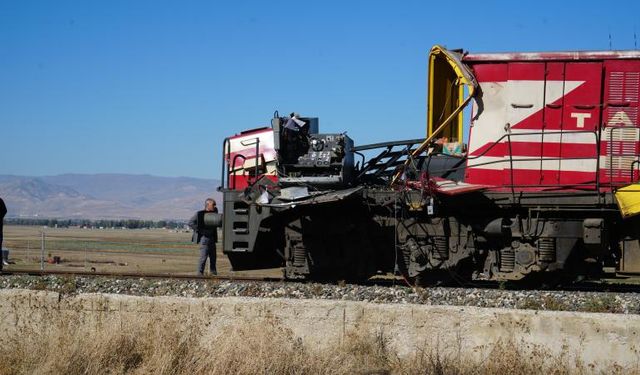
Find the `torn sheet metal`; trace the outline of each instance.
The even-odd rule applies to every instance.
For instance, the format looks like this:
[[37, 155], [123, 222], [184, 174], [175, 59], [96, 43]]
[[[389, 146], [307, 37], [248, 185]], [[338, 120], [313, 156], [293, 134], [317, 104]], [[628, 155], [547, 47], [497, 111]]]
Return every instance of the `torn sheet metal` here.
[[287, 201], [294, 201], [306, 198], [308, 198], [310, 195], [306, 186], [291, 186], [293, 187], [282, 188], [280, 191], [280, 199]]
[[487, 188], [491, 187], [491, 185], [472, 184], [456, 181], [435, 177], [430, 179], [430, 185], [433, 191], [442, 194], [451, 196], [473, 192], [483, 190]]
[[365, 187], [361, 186], [347, 189], [334, 191], [310, 192], [310, 197], [288, 202], [283, 202], [278, 199], [274, 199], [271, 204], [261, 204], [257, 203], [258, 206], [277, 208], [292, 208], [298, 206], [303, 206], [321, 204], [334, 202], [343, 200], [352, 196], [360, 191]]

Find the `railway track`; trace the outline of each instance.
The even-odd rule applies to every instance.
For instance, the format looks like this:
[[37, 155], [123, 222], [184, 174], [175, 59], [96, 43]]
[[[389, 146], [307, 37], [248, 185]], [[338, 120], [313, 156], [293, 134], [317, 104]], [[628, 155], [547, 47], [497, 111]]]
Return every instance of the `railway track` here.
[[0, 289], [27, 289], [56, 291], [62, 294], [89, 293], [124, 294], [142, 296], [218, 297], [245, 297], [303, 299], [343, 300], [381, 303], [420, 304], [546, 310], [625, 313], [640, 314], [640, 284], [635, 285], [600, 282], [585, 282], [552, 289], [525, 289], [493, 282], [478, 282], [471, 284], [441, 285], [422, 288], [407, 288], [403, 280], [391, 279], [387, 276], [362, 283], [333, 282], [298, 282], [286, 281], [282, 278], [250, 275], [224, 275], [209, 277], [181, 274], [155, 274], [58, 271], [36, 271], [12, 270], [0, 276]]
[[[198, 281], [231, 281], [254, 282], [291, 282], [306, 283], [311, 281], [303, 280], [289, 280], [282, 277], [251, 276], [243, 275], [227, 275], [205, 276], [182, 274], [154, 273], [100, 272], [74, 271], [66, 271], [50, 270], [46, 271], [34, 270], [13, 270], [9, 271], [4, 271], [2, 275], [16, 275], [37, 276], [42, 277], [46, 276], [77, 277], [94, 277], [123, 278], [129, 279], [136, 278], [164, 280], [168, 279], [173, 280]], [[373, 279], [349, 284], [366, 285], [388, 286], [407, 286], [403, 280], [399, 278], [375, 278]], [[333, 284], [346, 284], [346, 282], [340, 281], [329, 282], [328, 280], [320, 283]]]
[[156, 273], [130, 273], [98, 272], [76, 271], [64, 271], [50, 270], [46, 271], [34, 270], [11, 270], [9, 271], [3, 271], [2, 275], [17, 275], [40, 276], [63, 276], [86, 277], [132, 278], [161, 279], [190, 280], [208, 280], [231, 281], [255, 281], [272, 282], [285, 281], [283, 278], [229, 275], [203, 276], [180, 274]]
[[[46, 271], [34, 270], [12, 270], [4, 271], [2, 275], [54, 276], [81, 277], [99, 277], [131, 279], [136, 278], [164, 280], [207, 281], [271, 282], [288, 282], [307, 283], [311, 281], [299, 280], [289, 280], [282, 277], [274, 277], [239, 275], [228, 275], [202, 276], [183, 274], [153, 273], [128, 273], [73, 271], [66, 271], [50, 270]], [[554, 290], [558, 291], [632, 293], [640, 293], [640, 276], [626, 276], [624, 277], [614, 277], [597, 280], [591, 280], [562, 285], [555, 287], [532, 288], [513, 283], [503, 283], [492, 281], [481, 281], [436, 285], [440, 287], [445, 287], [469, 289], [506, 289], [510, 290], [529, 289]], [[353, 284], [365, 286], [383, 286], [392, 287], [396, 286], [407, 287], [408, 285], [401, 277], [382, 278], [375, 277], [368, 280], [356, 282], [334, 281], [312, 281], [317, 283], [330, 284]], [[425, 289], [430, 288], [426, 285]]]

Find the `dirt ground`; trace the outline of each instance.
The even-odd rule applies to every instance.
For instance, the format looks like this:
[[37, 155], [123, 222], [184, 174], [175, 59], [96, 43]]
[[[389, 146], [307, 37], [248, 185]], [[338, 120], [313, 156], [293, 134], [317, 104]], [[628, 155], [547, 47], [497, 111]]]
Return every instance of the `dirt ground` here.
[[[3, 248], [10, 250], [9, 259], [11, 264], [5, 266], [5, 270], [39, 270], [41, 266], [41, 259], [44, 254], [44, 270], [75, 271], [86, 270], [100, 272], [190, 274], [195, 274], [198, 261], [198, 245], [191, 243], [191, 232], [162, 229], [94, 229], [72, 228], [52, 228], [37, 226], [27, 226], [5, 225]], [[234, 275], [248, 275], [278, 277], [283, 274], [279, 268], [266, 270], [233, 272], [226, 256], [222, 255], [222, 244], [218, 241], [217, 254], [217, 267], [219, 274]], [[59, 263], [51, 263], [56, 256], [60, 258]], [[43, 248], [42, 233], [44, 233], [44, 252]]]

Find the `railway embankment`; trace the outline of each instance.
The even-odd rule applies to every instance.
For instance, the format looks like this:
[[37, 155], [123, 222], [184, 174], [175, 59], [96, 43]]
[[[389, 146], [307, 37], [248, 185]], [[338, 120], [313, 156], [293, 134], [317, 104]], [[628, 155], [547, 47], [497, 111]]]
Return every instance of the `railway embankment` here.
[[[265, 329], [275, 335], [286, 332], [287, 350], [315, 353], [320, 350], [340, 350], [350, 344], [349, 351], [370, 350], [386, 358], [372, 367], [355, 370], [406, 372], [402, 361], [408, 358], [415, 365], [417, 356], [422, 356], [423, 366], [431, 366], [438, 361], [443, 365], [466, 366], [471, 369], [512, 360], [512, 366], [535, 366], [531, 368], [511, 367], [518, 372], [550, 370], [553, 366], [582, 371], [621, 371], [631, 373], [640, 371], [640, 315], [633, 313], [603, 313], [428, 304], [396, 301], [367, 301], [344, 298], [303, 298], [293, 295], [276, 298], [265, 296], [180, 296], [181, 291], [173, 295], [151, 296], [97, 292], [89, 293], [63, 285], [59, 291], [38, 287], [29, 289], [17, 288], [0, 289], [0, 331], [4, 332], [2, 346], [19, 346], [22, 340], [37, 336], [55, 346], [51, 338], [72, 332], [75, 341], [79, 335], [93, 342], [105, 332], [126, 334], [161, 325], [198, 338], [198, 345], [219, 350], [217, 343], [232, 339], [250, 345], [257, 351], [266, 351], [251, 335]], [[260, 295], [260, 285], [256, 284], [243, 289], [253, 288], [254, 295]], [[366, 338], [365, 343], [353, 345], [354, 337]], [[351, 367], [337, 369], [325, 366], [325, 370], [352, 371]], [[311, 285], [318, 294], [323, 286]], [[233, 288], [239, 285], [223, 284], [225, 288]], [[253, 327], [247, 332], [242, 333], [242, 327]], [[226, 367], [222, 372], [235, 369]], [[290, 288], [288, 284], [278, 288]]]

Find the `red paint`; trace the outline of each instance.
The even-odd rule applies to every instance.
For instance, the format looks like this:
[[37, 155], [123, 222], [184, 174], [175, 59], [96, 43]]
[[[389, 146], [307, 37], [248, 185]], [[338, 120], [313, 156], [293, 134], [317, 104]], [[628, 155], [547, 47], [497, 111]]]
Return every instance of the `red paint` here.
[[514, 53], [509, 52], [505, 53], [469, 54], [463, 57], [462, 61], [470, 65], [475, 63], [484, 62], [501, 62], [534, 61], [583, 61], [617, 59], [640, 59], [640, 51], [574, 51], [572, 52], [536, 52]]
[[508, 78], [508, 64], [479, 64], [473, 67], [475, 77], [478, 82], [506, 82]]
[[600, 122], [602, 63], [590, 62], [588, 63], [567, 63], [566, 68], [565, 81], [584, 81], [586, 82], [569, 94], [565, 96], [564, 104], [563, 123], [563, 130], [585, 130], [596, 131]]
[[484, 181], [486, 185], [499, 186], [502, 180], [503, 170], [484, 169], [480, 167], [478, 168], [467, 169], [465, 175], [465, 182], [479, 183], [475, 181]]
[[[235, 161], [234, 165], [232, 165], [233, 168], [242, 167], [246, 159], [247, 160], [255, 160], [256, 151], [256, 147], [248, 147], [250, 148], [243, 149], [236, 152], [231, 152], [225, 156], [225, 160], [230, 164]], [[270, 147], [264, 147], [260, 146], [258, 150], [258, 155], [261, 156], [267, 155], [271, 155], [275, 156], [276, 154], [275, 150]], [[240, 158], [238, 155], [244, 156]]]
[[271, 132], [272, 130], [271, 128], [267, 127], [261, 127], [259, 128], [251, 129], [244, 131], [243, 131], [230, 138], [238, 138], [256, 134], [260, 133]]
[[[627, 138], [608, 141], [605, 130], [622, 126], [640, 129], [640, 51], [625, 52], [587, 52], [469, 55], [463, 59], [473, 70], [478, 82], [502, 85], [502, 90], [510, 90], [509, 81], [544, 81], [544, 89], [537, 93], [535, 85], [530, 86], [534, 91], [519, 90], [507, 91], [503, 101], [505, 117], [504, 122], [497, 122], [494, 126], [511, 128], [511, 138], [503, 137], [488, 142], [469, 155], [473, 158], [483, 156], [503, 159], [504, 169], [487, 169], [477, 166], [482, 160], [469, 160], [465, 183], [504, 185], [493, 189], [508, 190], [515, 184], [515, 191], [548, 190], [552, 184], [559, 188], [595, 189], [597, 176], [602, 189], [607, 190], [613, 185], [627, 184], [638, 179], [638, 171], [631, 173], [628, 161], [603, 163], [600, 155], [621, 160], [637, 159], [640, 154], [640, 139], [628, 139], [629, 128], [625, 128]], [[510, 123], [508, 119], [521, 119], [526, 104], [543, 103], [542, 108], [515, 123]], [[518, 166], [517, 158], [539, 159], [540, 169], [528, 169]], [[582, 165], [593, 165], [594, 171], [571, 170], [581, 163], [579, 159], [588, 159]], [[558, 91], [557, 82], [564, 82], [560, 99], [553, 97]], [[541, 133], [528, 135], [524, 141], [520, 133]], [[480, 130], [471, 127], [470, 137]], [[601, 171], [595, 170], [598, 160]], [[598, 146], [598, 136], [604, 137]], [[525, 163], [530, 168], [535, 161]], [[580, 138], [580, 143], [575, 143], [575, 137]], [[553, 88], [546, 82], [555, 82]], [[509, 169], [513, 160], [514, 170]]]
[[[245, 189], [248, 187], [256, 180], [252, 174], [249, 175], [245, 174], [238, 174], [234, 175], [231, 175], [229, 179], [229, 189], [236, 190], [240, 191]], [[277, 176], [269, 175], [264, 176], [274, 182], [278, 182]], [[261, 174], [258, 178], [262, 177]]]
[[[600, 176], [603, 183], [615, 186], [625, 185], [632, 181], [637, 180], [638, 176], [637, 169], [639, 164], [631, 165], [630, 160], [636, 159], [640, 152], [638, 134], [640, 126], [640, 119], [638, 113], [640, 105], [640, 61], [635, 60], [627, 61], [614, 61], [605, 61], [604, 66], [605, 73], [603, 123], [601, 149], [601, 153], [606, 161], [600, 166]], [[616, 168], [607, 168], [609, 163]], [[633, 166], [635, 171], [631, 172]]]
[[[245, 161], [248, 160], [255, 162], [256, 158], [256, 145], [241, 145], [244, 139], [251, 144], [256, 137], [261, 141], [257, 151], [258, 151], [259, 164], [276, 159], [276, 152], [271, 145], [270, 137], [273, 137], [273, 131], [269, 128], [260, 128], [243, 132], [234, 136], [229, 138], [229, 142], [233, 151], [228, 152], [226, 148], [224, 157], [227, 165], [227, 173], [228, 187], [233, 190], [243, 190], [252, 184], [256, 179], [254, 169], [247, 170], [243, 169]], [[277, 176], [269, 175], [265, 176], [273, 181], [277, 181]], [[257, 178], [263, 177], [263, 174], [259, 174]]]
[[[554, 101], [550, 100], [550, 88], [546, 87], [545, 90], [545, 100], [543, 110], [543, 127], [545, 131], [557, 131], [561, 130], [564, 99], [564, 94], [558, 99]], [[546, 68], [545, 81], [559, 81], [564, 82], [565, 78], [565, 63], [551, 62], [546, 64]]]
[[[521, 157], [537, 157], [541, 156], [547, 158], [560, 158], [562, 149], [562, 157], [567, 158], [597, 158], [598, 152], [595, 142], [592, 145], [588, 144], [564, 143], [554, 142], [520, 142], [512, 141], [510, 145], [506, 142], [498, 143], [492, 148], [487, 148], [483, 156], [500, 157], [508, 157], [510, 149], [514, 158]], [[542, 146], [542, 152], [539, 151]]]

